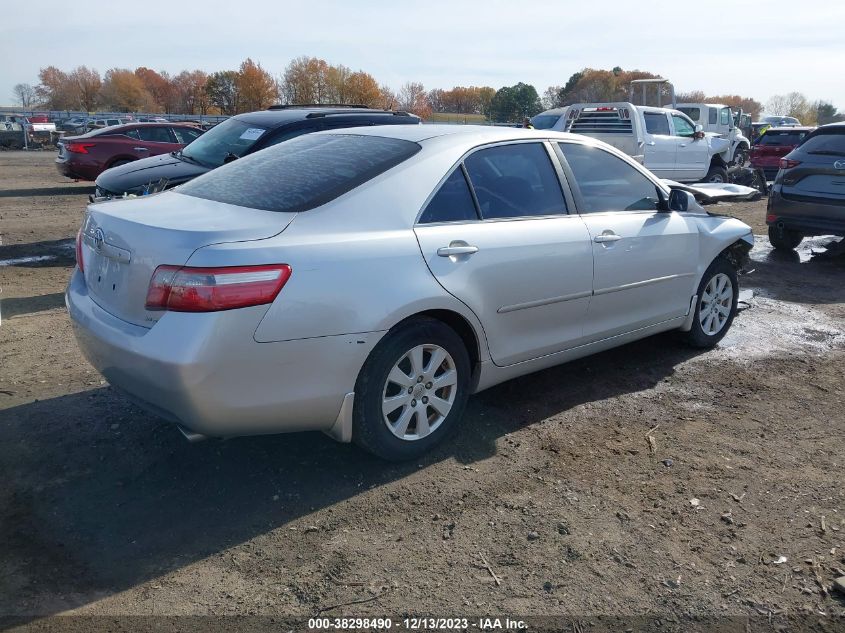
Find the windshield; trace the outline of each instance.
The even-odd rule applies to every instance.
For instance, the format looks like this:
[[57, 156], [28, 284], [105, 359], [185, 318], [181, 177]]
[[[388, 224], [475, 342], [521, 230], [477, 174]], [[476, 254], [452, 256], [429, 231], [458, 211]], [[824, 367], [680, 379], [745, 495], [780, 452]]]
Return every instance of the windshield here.
[[243, 156], [267, 130], [263, 127], [248, 124], [236, 119], [229, 119], [219, 124], [182, 149], [182, 155], [201, 164], [212, 167], [218, 167], [224, 164], [225, 160], [229, 154], [239, 157]]
[[532, 118], [531, 122], [535, 129], [549, 129], [553, 128], [560, 118], [561, 115], [541, 114]]
[[322, 205], [353, 189], [413, 156], [422, 147], [410, 141], [374, 136], [307, 134], [266, 149], [207, 173], [176, 188], [178, 193], [239, 206], [281, 212], [299, 212]]
[[819, 132], [807, 138], [801, 147], [801, 151], [811, 154], [815, 154], [841, 156], [845, 156], [845, 128], [839, 128]]

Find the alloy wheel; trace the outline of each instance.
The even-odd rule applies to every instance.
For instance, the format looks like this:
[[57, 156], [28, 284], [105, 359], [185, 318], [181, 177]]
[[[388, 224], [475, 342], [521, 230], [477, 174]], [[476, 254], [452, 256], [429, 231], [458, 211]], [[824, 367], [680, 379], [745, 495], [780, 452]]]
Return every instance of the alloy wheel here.
[[711, 278], [703, 292], [699, 306], [699, 322], [704, 333], [709, 336], [714, 336], [722, 330], [730, 317], [733, 301], [733, 286], [730, 278], [725, 273], [719, 273]]
[[382, 394], [382, 413], [384, 422], [393, 435], [402, 440], [411, 441], [422, 439], [438, 429], [449, 414], [456, 399], [458, 379], [455, 361], [446, 349], [434, 344], [423, 344], [410, 349], [395, 363], [388, 375]]

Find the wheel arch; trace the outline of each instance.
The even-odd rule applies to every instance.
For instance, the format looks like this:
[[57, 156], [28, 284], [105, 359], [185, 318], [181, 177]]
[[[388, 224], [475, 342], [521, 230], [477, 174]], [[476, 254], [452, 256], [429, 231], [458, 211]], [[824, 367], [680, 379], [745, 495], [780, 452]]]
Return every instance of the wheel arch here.
[[111, 158], [106, 164], [106, 169], [113, 167], [117, 162], [124, 161], [129, 162], [133, 162], [138, 159], [133, 156], [129, 155], [118, 155]]

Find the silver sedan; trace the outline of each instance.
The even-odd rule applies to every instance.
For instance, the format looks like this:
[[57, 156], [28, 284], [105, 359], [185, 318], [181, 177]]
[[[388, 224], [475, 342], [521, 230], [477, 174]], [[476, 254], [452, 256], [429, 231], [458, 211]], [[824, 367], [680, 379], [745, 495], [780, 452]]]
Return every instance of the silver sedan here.
[[158, 415], [173, 420], [189, 438], [222, 437], [317, 429], [388, 459], [412, 459], [447, 437], [459, 424], [469, 395], [503, 381], [664, 331], [679, 330], [692, 346], [712, 347], [726, 334], [737, 308], [737, 272], [753, 242], [750, 227], [735, 219], [707, 214], [684, 190], [674, 190], [614, 148], [584, 136], [507, 128], [432, 125], [358, 128], [307, 135], [241, 159], [166, 193], [89, 205], [77, 241], [77, 265], [65, 298], [80, 348], [111, 384]]

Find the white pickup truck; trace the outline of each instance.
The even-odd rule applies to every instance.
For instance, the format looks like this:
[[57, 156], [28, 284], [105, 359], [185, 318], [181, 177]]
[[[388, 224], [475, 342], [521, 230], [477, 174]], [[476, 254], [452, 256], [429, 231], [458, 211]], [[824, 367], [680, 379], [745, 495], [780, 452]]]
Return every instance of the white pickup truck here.
[[726, 152], [730, 152], [730, 141], [713, 134], [704, 133], [701, 126], [697, 126], [682, 112], [668, 108], [636, 106], [628, 102], [611, 103], [583, 103], [545, 111], [530, 120], [536, 129], [549, 129], [586, 135], [604, 141], [636, 159], [660, 178], [683, 182], [702, 182], [728, 183]]
[[719, 137], [730, 141], [730, 148], [723, 155], [723, 159], [730, 165], [741, 165], [746, 162], [750, 149], [750, 141], [737, 126], [736, 116], [731, 107], [721, 104], [697, 103], [677, 103], [675, 108], [688, 116], [696, 125], [701, 125], [706, 133], [712, 132]]

